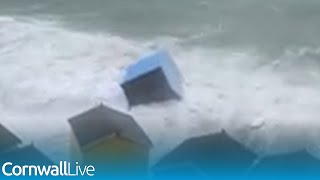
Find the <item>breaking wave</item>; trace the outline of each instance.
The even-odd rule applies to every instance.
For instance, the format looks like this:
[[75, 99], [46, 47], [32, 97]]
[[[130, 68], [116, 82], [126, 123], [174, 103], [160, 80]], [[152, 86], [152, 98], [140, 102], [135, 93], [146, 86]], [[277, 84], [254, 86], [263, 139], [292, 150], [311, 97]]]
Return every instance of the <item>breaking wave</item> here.
[[[289, 49], [277, 58], [271, 59], [252, 50], [244, 49], [215, 49], [208, 47], [186, 46], [187, 39], [177, 39], [169, 37], [161, 37], [148, 41], [139, 41], [104, 33], [94, 34], [75, 31], [65, 27], [57, 21], [41, 20], [16, 17], [0, 17], [0, 121], [11, 129], [27, 142], [33, 142], [48, 154], [56, 158], [68, 151], [68, 136], [70, 130], [66, 120], [70, 117], [101, 102], [124, 111], [127, 109], [127, 103], [119, 85], [123, 69], [146, 51], [156, 48], [166, 48], [170, 52], [180, 68], [185, 79], [184, 98], [181, 102], [172, 101], [134, 108], [131, 112], [156, 145], [153, 151], [153, 161], [182, 141], [191, 136], [215, 132], [225, 129], [235, 138], [261, 154], [274, 153], [305, 148], [317, 155], [320, 144], [319, 140], [320, 110], [320, 78], [319, 63], [315, 60], [320, 48], [308, 47]], [[51, 149], [46, 148], [48, 139], [50, 139]]]

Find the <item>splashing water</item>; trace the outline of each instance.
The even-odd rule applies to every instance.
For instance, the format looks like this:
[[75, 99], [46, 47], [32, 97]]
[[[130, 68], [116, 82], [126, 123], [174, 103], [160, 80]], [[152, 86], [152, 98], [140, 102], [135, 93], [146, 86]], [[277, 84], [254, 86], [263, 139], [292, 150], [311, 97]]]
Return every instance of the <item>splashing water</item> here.
[[[58, 22], [23, 18], [1, 16], [0, 21], [0, 121], [27, 142], [33, 142], [51, 156], [59, 160], [60, 154], [67, 154], [70, 129], [67, 123], [68, 118], [101, 102], [126, 112], [127, 103], [119, 84], [123, 68], [131, 63], [139, 56], [150, 49], [160, 47], [168, 49], [180, 68], [185, 79], [184, 98], [181, 102], [170, 101], [158, 104], [152, 104], [135, 108], [130, 112], [155, 143], [152, 162], [156, 160], [162, 155], [188, 137], [215, 132], [225, 129], [235, 138], [261, 154], [274, 153], [305, 148], [317, 154], [320, 143], [318, 134], [320, 111], [320, 75], [319, 66], [311, 57], [319, 52], [317, 48], [306, 47], [299, 49], [290, 49], [278, 58], [270, 59], [252, 50], [244, 49], [217, 49], [186, 45], [187, 39], [163, 37], [148, 41], [144, 40], [139, 41], [104, 33], [92, 34], [76, 31], [65, 27]], [[52, 149], [46, 148], [49, 139]], [[298, 60], [305, 57], [303, 64]]]

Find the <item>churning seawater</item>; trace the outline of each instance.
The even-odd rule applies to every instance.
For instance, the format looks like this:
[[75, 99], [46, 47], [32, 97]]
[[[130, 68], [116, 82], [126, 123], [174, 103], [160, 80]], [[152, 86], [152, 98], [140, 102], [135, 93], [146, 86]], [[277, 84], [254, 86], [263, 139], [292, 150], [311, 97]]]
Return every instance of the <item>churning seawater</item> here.
[[153, 49], [164, 48], [170, 52], [184, 75], [185, 81], [184, 99], [180, 102], [170, 102], [137, 107], [130, 112], [154, 142], [153, 162], [163, 154], [188, 137], [215, 132], [226, 129], [232, 136], [261, 154], [276, 153], [306, 148], [315, 155], [320, 154], [320, 35], [320, 1], [276, 0], [267, 1], [247, 0], [238, 1], [172, 0], [68, 0], [31, 0], [27, 1], [13, 0], [0, 0], [0, 122], [15, 132], [27, 142], [32, 142], [49, 155], [57, 159], [68, 150], [68, 146], [70, 129], [66, 120], [70, 117], [102, 102], [125, 111], [127, 103], [118, 85], [123, 69], [141, 55]]

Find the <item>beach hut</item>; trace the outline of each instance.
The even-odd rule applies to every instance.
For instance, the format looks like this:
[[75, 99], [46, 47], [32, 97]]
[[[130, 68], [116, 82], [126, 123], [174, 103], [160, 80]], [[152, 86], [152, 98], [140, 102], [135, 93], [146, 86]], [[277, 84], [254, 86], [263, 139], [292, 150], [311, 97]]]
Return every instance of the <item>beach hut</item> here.
[[0, 125], [0, 153], [3, 152], [16, 148], [22, 142], [18, 137], [5, 127], [1, 124]]
[[2, 164], [6, 162], [11, 162], [16, 165], [54, 165], [54, 162], [44, 154], [32, 144], [30, 145], [29, 145], [17, 148], [0, 154], [0, 161]]
[[257, 164], [250, 170], [250, 176], [256, 178], [269, 177], [267, 178], [274, 179], [284, 178], [293, 179], [320, 179], [320, 160], [311, 155], [310, 153], [305, 150], [301, 151], [267, 156], [259, 160]]
[[100, 172], [105, 172], [109, 174], [117, 175], [118, 173], [125, 174], [129, 172], [139, 174], [146, 174], [147, 172], [149, 157], [149, 152], [152, 145], [150, 140], [143, 130], [131, 116], [122, 112], [112, 109], [103, 105], [100, 105], [76, 116], [70, 119], [69, 122], [72, 128], [74, 143], [80, 150], [83, 162], [94, 164], [97, 168], [102, 169]]
[[[163, 157], [153, 168], [154, 177], [160, 177], [171, 176], [177, 174], [181, 177], [185, 177], [185, 175], [191, 172], [203, 179], [203, 177], [212, 178], [238, 177], [246, 175], [244, 174], [254, 161], [256, 155], [241, 144], [232, 138], [224, 131], [223, 132], [197, 137], [191, 138], [185, 141], [172, 151]], [[184, 167], [188, 167], [185, 172], [180, 172]]]
[[126, 69], [124, 79], [121, 85], [127, 97], [130, 107], [137, 105], [151, 103], [156, 102], [160, 102], [172, 99], [180, 99], [182, 95], [182, 77], [175, 63], [170, 56], [166, 51], [161, 50], [147, 55], [142, 57], [134, 64], [130, 66]]

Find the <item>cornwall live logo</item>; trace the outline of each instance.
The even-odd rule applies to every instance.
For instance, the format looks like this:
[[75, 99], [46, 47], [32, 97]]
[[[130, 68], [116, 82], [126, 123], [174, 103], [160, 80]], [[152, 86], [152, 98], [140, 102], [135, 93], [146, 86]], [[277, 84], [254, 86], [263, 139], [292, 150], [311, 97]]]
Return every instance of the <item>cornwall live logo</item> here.
[[60, 161], [59, 165], [50, 165], [46, 166], [32, 165], [23, 165], [23, 166], [15, 164], [11, 162], [7, 162], [2, 165], [2, 174], [5, 176], [94, 176], [95, 171], [95, 167], [93, 165], [85, 166], [80, 166], [78, 162], [74, 163], [76, 164], [71, 164], [70, 162], [64, 161]]

